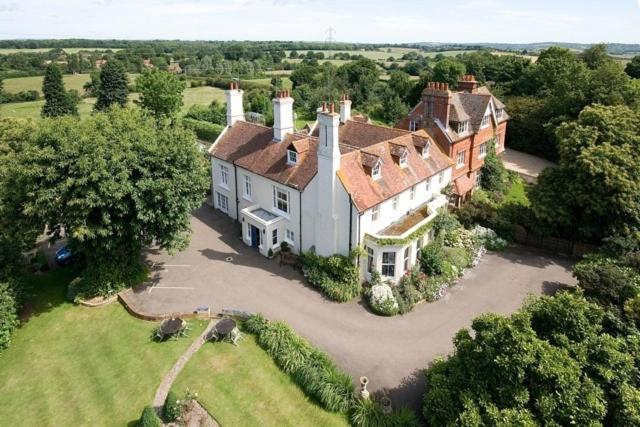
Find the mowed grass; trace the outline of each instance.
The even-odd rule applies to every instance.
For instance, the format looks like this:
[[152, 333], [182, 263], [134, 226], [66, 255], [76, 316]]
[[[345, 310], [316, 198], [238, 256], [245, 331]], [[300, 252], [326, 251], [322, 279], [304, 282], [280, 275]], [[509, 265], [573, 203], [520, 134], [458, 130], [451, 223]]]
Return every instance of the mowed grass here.
[[0, 355], [0, 418], [5, 426], [123, 426], [138, 419], [143, 407], [151, 403], [161, 379], [204, 327], [202, 322], [190, 322], [192, 328], [191, 337], [160, 343], [149, 341], [150, 333], [157, 323], [139, 320], [129, 315], [119, 303], [96, 308], [79, 307], [64, 301], [65, 286], [75, 275], [66, 268], [29, 279], [35, 290], [34, 315], [15, 333], [12, 346]]
[[[29, 90], [37, 90], [42, 97], [43, 76], [32, 76], [30, 77], [22, 77], [5, 79], [3, 82], [5, 91], [11, 93], [16, 93]], [[84, 91], [83, 85], [90, 80], [90, 75], [85, 73], [86, 74], [74, 74], [76, 75], [66, 74], [63, 75], [63, 81], [67, 90], [77, 90], [81, 95]], [[134, 82], [138, 75], [139, 74], [129, 74], [128, 76], [130, 84]]]
[[[224, 91], [220, 89], [211, 87], [198, 87], [196, 88], [187, 88], [183, 93], [183, 102], [182, 113], [186, 112], [192, 105], [209, 105], [215, 98], [221, 102], [225, 102]], [[39, 119], [44, 100], [27, 102], [0, 104], [0, 117], [28, 118], [35, 119]], [[92, 112], [96, 99], [94, 98], [83, 98], [78, 105], [79, 117], [86, 117]], [[129, 94], [130, 103], [139, 97], [138, 93]]]
[[181, 398], [187, 389], [198, 394], [198, 399], [222, 426], [344, 426], [348, 425], [345, 416], [326, 412], [314, 402], [309, 400], [300, 388], [285, 374], [281, 372], [266, 352], [259, 347], [252, 335], [246, 334], [244, 340], [236, 347], [228, 343], [207, 343], [193, 357], [178, 377], [172, 388]]
[[527, 185], [523, 179], [518, 176], [510, 186], [503, 200], [502, 204], [514, 204], [518, 205], [529, 206], [530, 204], [526, 191]]

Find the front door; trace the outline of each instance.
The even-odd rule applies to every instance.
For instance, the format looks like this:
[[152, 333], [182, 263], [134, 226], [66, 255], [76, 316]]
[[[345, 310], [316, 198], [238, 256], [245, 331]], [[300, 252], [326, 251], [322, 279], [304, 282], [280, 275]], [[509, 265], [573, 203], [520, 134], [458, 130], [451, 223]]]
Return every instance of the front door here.
[[260, 244], [260, 230], [256, 227], [252, 225], [251, 226], [251, 246], [255, 248], [259, 248]]

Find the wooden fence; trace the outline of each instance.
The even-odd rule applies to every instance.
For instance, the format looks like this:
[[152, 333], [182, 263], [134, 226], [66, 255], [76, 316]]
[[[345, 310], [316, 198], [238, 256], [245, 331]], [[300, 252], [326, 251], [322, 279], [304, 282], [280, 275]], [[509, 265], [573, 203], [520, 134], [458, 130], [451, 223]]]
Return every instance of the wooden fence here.
[[524, 227], [516, 226], [515, 241], [520, 244], [527, 246], [535, 247], [549, 251], [555, 254], [579, 258], [588, 253], [594, 252], [599, 249], [597, 246], [585, 243], [575, 242], [565, 239], [554, 237], [547, 237], [539, 236], [527, 231]]

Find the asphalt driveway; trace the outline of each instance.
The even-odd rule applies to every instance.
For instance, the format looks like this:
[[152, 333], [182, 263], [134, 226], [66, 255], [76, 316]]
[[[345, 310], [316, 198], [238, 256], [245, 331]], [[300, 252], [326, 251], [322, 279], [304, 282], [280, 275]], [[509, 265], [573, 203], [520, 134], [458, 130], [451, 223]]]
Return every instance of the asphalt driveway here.
[[197, 211], [192, 221], [193, 235], [190, 247], [185, 251], [172, 256], [154, 251], [149, 252], [149, 259], [154, 263], [154, 276], [151, 285], [130, 292], [128, 298], [137, 308], [149, 313], [189, 312], [200, 306], [208, 306], [213, 314], [231, 308], [263, 313], [266, 317], [285, 321], [301, 335], [329, 354], [336, 363], [356, 379], [362, 375], [369, 376], [371, 390], [386, 389], [394, 401], [418, 407], [424, 387], [422, 371], [431, 361], [452, 351], [452, 337], [461, 328], [468, 327], [474, 317], [485, 312], [509, 313], [517, 309], [529, 294], [549, 293], [573, 283], [569, 261], [550, 257], [542, 253], [521, 247], [512, 248], [502, 253], [488, 253], [478, 267], [468, 272], [443, 300], [435, 303], [418, 305], [410, 314], [389, 318], [379, 317], [369, 312], [361, 301], [340, 304], [326, 300], [321, 294], [304, 284], [301, 275], [291, 267], [283, 266], [265, 258], [243, 244], [239, 238], [238, 225], [206, 206]]

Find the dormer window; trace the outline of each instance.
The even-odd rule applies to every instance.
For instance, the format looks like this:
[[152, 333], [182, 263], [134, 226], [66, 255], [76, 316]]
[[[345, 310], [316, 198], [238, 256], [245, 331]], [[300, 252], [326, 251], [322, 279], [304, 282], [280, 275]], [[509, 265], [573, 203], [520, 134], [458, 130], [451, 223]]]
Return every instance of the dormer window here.
[[458, 124], [458, 134], [463, 134], [469, 131], [469, 121], [464, 121], [459, 123]]
[[379, 179], [381, 176], [381, 164], [382, 163], [378, 162], [373, 166], [371, 174], [374, 180]]
[[290, 165], [296, 165], [297, 163], [297, 154], [295, 151], [291, 150], [287, 150], [287, 163]]
[[399, 159], [399, 165], [402, 167], [406, 167], [408, 163], [408, 152], [405, 150], [401, 155]]
[[412, 119], [411, 119], [409, 123], [409, 129], [411, 132], [415, 132], [417, 129], [417, 124], [416, 120]]
[[499, 120], [500, 119], [503, 117], [504, 113], [504, 109], [500, 108], [498, 109], [496, 109], [496, 116]]
[[489, 126], [490, 120], [490, 115], [485, 115], [482, 120], [481, 127], [483, 128]]
[[429, 158], [430, 154], [430, 144], [427, 144], [422, 150], [422, 155], [423, 159], [425, 159]]

